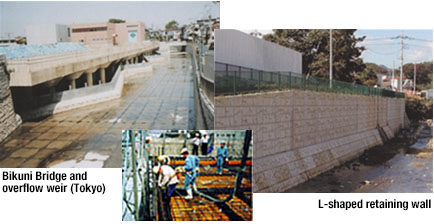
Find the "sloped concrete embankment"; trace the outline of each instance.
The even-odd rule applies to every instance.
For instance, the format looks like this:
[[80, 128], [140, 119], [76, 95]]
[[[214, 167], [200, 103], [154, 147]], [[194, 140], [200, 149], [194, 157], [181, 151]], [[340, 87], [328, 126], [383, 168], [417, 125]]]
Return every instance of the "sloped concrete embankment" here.
[[216, 129], [252, 129], [254, 133], [254, 167], [253, 171], [254, 181], [253, 192], [281, 192], [307, 180], [361, 154], [366, 149], [383, 143], [379, 128], [383, 130], [387, 138], [392, 138], [404, 124], [405, 108], [404, 99], [380, 97], [357, 96], [303, 91], [281, 91], [233, 96], [215, 97], [215, 105]]
[[6, 59], [5, 55], [0, 55], [0, 142], [6, 138], [10, 133], [16, 129], [21, 122], [21, 120], [15, 113], [11, 93], [9, 86], [9, 79], [7, 74], [6, 63]]

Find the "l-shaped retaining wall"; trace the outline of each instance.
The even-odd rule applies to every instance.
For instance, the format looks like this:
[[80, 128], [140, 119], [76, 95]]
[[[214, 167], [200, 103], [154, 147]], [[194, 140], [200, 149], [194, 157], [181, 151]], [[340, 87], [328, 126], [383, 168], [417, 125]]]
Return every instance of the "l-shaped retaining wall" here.
[[404, 125], [405, 109], [404, 99], [380, 97], [345, 95], [304, 91], [280, 91], [232, 96], [215, 97], [215, 122], [216, 129], [235, 129], [244, 130], [251, 129], [254, 133], [254, 164], [253, 168], [254, 192], [281, 192], [307, 180], [340, 164], [360, 154], [366, 149], [383, 143], [378, 127], [383, 129], [389, 139]]

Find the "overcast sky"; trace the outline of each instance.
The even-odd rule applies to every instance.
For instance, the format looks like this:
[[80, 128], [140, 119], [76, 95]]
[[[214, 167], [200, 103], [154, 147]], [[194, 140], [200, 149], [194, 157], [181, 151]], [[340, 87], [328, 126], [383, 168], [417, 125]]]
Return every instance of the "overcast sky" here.
[[118, 18], [133, 21], [143, 21], [147, 27], [159, 28], [163, 28], [168, 21], [175, 20], [181, 25], [187, 24], [195, 20], [208, 17], [210, 15], [213, 17], [218, 17], [220, 13], [220, 5], [210, 2], [140, 2], [129, 2], [125, 1], [121, 2], [110, 2], [0, 2], [0, 37], [5, 38], [9, 37], [14, 37], [25, 34], [25, 26], [33, 24], [69, 24], [78, 23], [101, 22], [108, 21], [109, 18]]

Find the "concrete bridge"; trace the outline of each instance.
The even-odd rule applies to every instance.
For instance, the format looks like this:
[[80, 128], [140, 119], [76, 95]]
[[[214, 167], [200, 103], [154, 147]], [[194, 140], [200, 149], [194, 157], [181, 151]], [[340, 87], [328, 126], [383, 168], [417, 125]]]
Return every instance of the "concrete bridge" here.
[[159, 48], [159, 44], [154, 42], [150, 42], [145, 44], [130, 44], [106, 47], [84, 51], [65, 53], [60, 55], [58, 54], [18, 59], [13, 59], [8, 61], [8, 66], [11, 76], [10, 87], [29, 87], [44, 83], [50, 86], [55, 86], [62, 78], [67, 77], [70, 82], [71, 88], [76, 88], [76, 80], [85, 74], [87, 85], [92, 86], [94, 82], [92, 74], [98, 72], [102, 84], [106, 82], [106, 69], [114, 63], [124, 62], [127, 64], [136, 63], [143, 60], [143, 56], [152, 52]]
[[[58, 95], [66, 91], [108, 83], [114, 78], [116, 71], [120, 65], [134, 64], [146, 61], [145, 55], [149, 55], [159, 49], [159, 43], [153, 42], [133, 44], [127, 44], [114, 46], [108, 45], [84, 51], [79, 51], [33, 57], [8, 60], [8, 69], [10, 76], [10, 86], [14, 102], [15, 111], [20, 115], [49, 104], [58, 101]], [[27, 119], [25, 115], [24, 120]]]
[[[9, 90], [8, 74], [2, 71], [11, 69], [0, 65], [0, 86], [4, 86], [0, 92], [0, 113], [8, 116], [0, 116], [0, 167], [118, 167], [121, 162], [121, 150], [119, 150], [119, 137], [122, 130], [131, 129], [165, 130], [174, 129], [206, 129], [195, 119], [201, 119], [202, 112], [198, 112], [200, 105], [195, 96], [195, 71], [192, 56], [187, 52], [173, 52], [169, 43], [160, 43], [159, 54], [146, 56], [147, 63], [126, 64], [135, 61], [144, 59], [143, 54], [133, 58], [124, 58], [114, 62], [105, 70], [107, 83], [103, 84], [95, 81], [93, 86], [85, 86], [87, 76], [83, 75], [76, 80], [76, 89], [69, 89], [70, 81], [68, 73], [55, 85], [50, 87], [49, 81], [27, 87], [11, 87], [12, 95]], [[25, 121], [19, 126], [15, 118], [15, 110]], [[100, 73], [94, 72], [91, 78], [98, 78]], [[56, 93], [50, 94], [46, 89], [54, 89]], [[113, 76], [110, 68], [116, 68]], [[12, 104], [22, 106], [18, 108]]]

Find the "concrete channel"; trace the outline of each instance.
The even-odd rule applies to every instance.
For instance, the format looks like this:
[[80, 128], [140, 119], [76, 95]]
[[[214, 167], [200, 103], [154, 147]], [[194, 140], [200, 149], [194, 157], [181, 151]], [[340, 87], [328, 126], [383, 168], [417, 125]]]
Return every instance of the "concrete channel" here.
[[198, 105], [194, 97], [194, 73], [191, 56], [186, 52], [170, 54], [170, 46], [160, 48], [161, 55], [149, 56], [148, 60], [152, 65], [154, 71], [133, 75], [125, 80], [122, 94], [120, 98], [78, 108], [63, 112], [57, 113], [39, 121], [31, 121], [25, 122], [0, 143], [0, 167], [121, 167], [121, 157], [120, 142], [123, 129], [182, 129], [195, 128], [196, 111], [195, 109]]
[[359, 157], [349, 161], [342, 165], [324, 173], [306, 182], [287, 190], [286, 193], [310, 193], [314, 192], [323, 193], [348, 193], [350, 192], [361, 193], [433, 193], [432, 181], [433, 181], [432, 127], [422, 122], [422, 124], [414, 124], [408, 129], [404, 129], [394, 138], [387, 142], [383, 145], [374, 147], [368, 150]]

